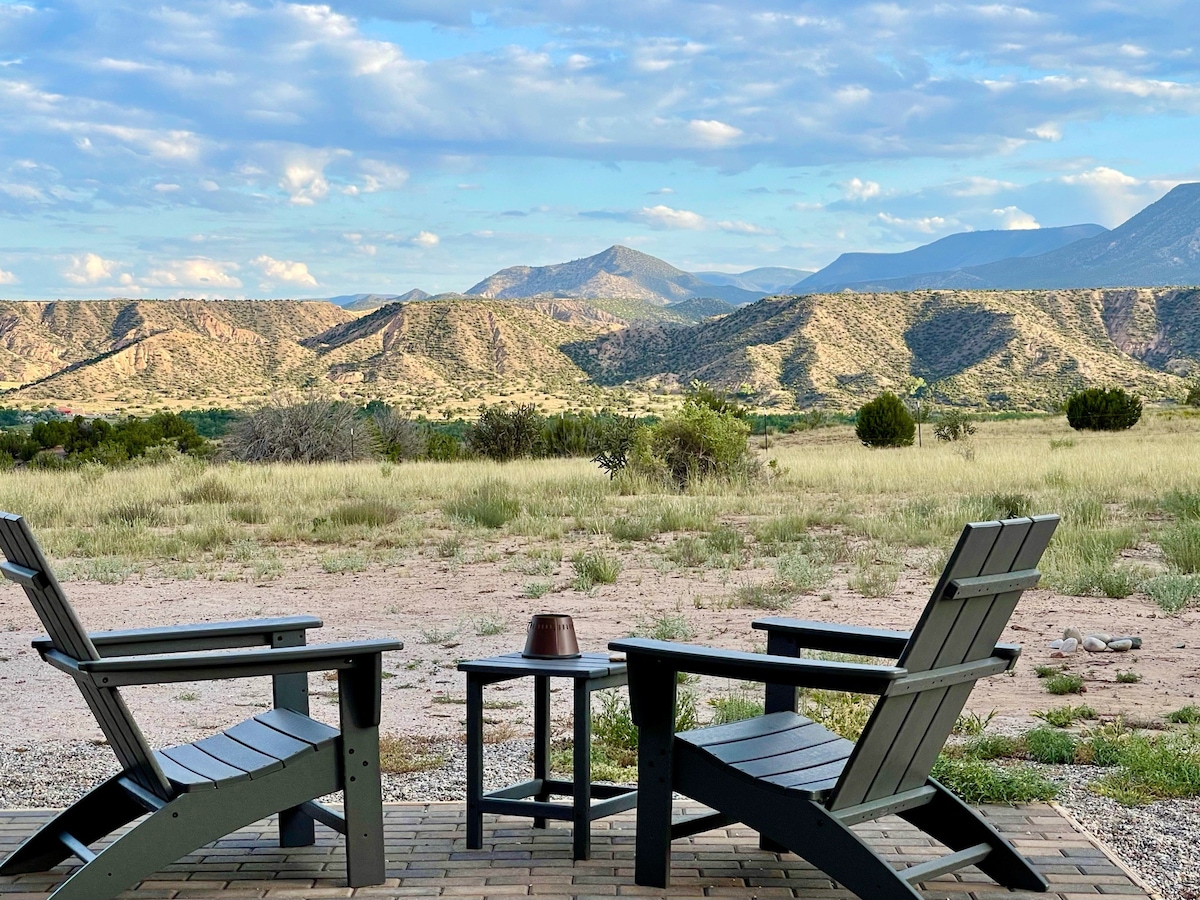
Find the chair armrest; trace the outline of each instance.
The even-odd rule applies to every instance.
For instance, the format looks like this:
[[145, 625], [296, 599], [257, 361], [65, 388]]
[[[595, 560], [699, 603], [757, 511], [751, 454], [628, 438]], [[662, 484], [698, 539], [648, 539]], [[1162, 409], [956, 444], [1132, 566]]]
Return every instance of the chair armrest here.
[[897, 667], [801, 659], [705, 647], [689, 644], [638, 638], [611, 641], [608, 648], [627, 654], [631, 680], [637, 677], [636, 670], [648, 663], [657, 666], [672, 677], [678, 672], [726, 677], [738, 680], [767, 682], [802, 687], [882, 695], [893, 682], [907, 674], [907, 670]]
[[[899, 658], [910, 638], [912, 632], [835, 624], [781, 617], [765, 617], [752, 621], [752, 628], [768, 631], [768, 652], [784, 655], [790, 650], [808, 649], [867, 656]], [[1001, 643], [995, 646], [992, 655], [1010, 661], [1010, 670], [1021, 653], [1021, 644]], [[783, 637], [790, 646], [778, 649], [770, 639], [777, 635]]]
[[[290, 673], [349, 669], [372, 665], [380, 653], [402, 649], [403, 642], [387, 639], [326, 644], [311, 646], [259, 649], [235, 652], [203, 653], [177, 653], [77, 661], [75, 667], [81, 675], [88, 677], [98, 686], [104, 687], [281, 675]], [[47, 658], [61, 656], [57, 651], [48, 651]]]
[[877, 657], [898, 658], [911, 636], [911, 632], [852, 626], [780, 617], [766, 617], [752, 621], [752, 628], [767, 631], [769, 636], [778, 634], [794, 639], [794, 646], [799, 649], [807, 649]]
[[[101, 658], [226, 649], [282, 643], [278, 636], [323, 626], [322, 619], [310, 616], [288, 617], [191, 624], [149, 628], [88, 633]], [[53, 647], [50, 637], [43, 636], [33, 640], [32, 645], [42, 656]]]

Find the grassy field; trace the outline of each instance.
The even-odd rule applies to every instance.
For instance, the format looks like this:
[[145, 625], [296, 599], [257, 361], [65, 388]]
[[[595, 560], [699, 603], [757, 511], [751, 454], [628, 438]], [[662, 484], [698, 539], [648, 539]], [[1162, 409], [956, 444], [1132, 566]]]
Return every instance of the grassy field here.
[[[1065, 520], [1043, 564], [1048, 584], [1063, 593], [1119, 597], [1144, 589], [1171, 612], [1199, 595], [1200, 549], [1200, 418], [1160, 411], [1126, 433], [1075, 433], [1061, 417], [982, 423], [971, 442], [871, 451], [857, 444], [848, 426], [752, 441], [763, 462], [762, 478], [745, 483], [707, 483], [683, 495], [631, 480], [612, 481], [586, 460], [324, 465], [207, 464], [184, 458], [154, 465], [116, 469], [88, 466], [72, 472], [15, 471], [0, 478], [0, 507], [27, 516], [66, 577], [119, 580], [135, 573], [181, 578], [270, 579], [290, 566], [315, 564], [332, 573], [390, 564], [417, 553], [480, 554], [501, 539], [518, 537], [527, 554], [593, 552], [655, 556], [664, 565], [738, 568], [775, 564], [777, 597], [795, 589], [818, 590], [833, 565], [851, 566], [851, 587], [872, 597], [887, 593], [902, 565], [923, 558], [931, 573], [940, 569], [946, 549], [965, 521], [1055, 511]], [[771, 586], [745, 599], [750, 605], [772, 606]]]

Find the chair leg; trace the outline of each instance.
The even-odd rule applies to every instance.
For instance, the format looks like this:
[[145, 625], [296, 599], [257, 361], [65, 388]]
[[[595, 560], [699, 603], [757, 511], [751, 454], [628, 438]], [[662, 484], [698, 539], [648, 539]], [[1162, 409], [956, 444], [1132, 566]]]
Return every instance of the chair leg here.
[[66, 832], [86, 846], [146, 813], [146, 808], [134, 800], [118, 781], [126, 775], [122, 773], [100, 784], [67, 809], [61, 812], [29, 838], [0, 865], [0, 876], [47, 871], [74, 854], [60, 841], [60, 835]]
[[639, 729], [638, 758], [638, 784], [635, 849], [635, 881], [637, 885], [664, 888], [669, 887], [673, 781], [672, 772], [676, 686], [674, 674], [647, 673], [647, 677], [636, 671], [637, 662], [630, 660], [631, 683], [644, 682], [643, 690], [639, 693], [634, 711], [634, 719]]
[[278, 820], [279, 840], [279, 846], [285, 848], [310, 846], [315, 843], [315, 821], [300, 807], [294, 807], [280, 811]]
[[743, 782], [716, 776], [708, 767], [682, 764], [676, 766], [675, 789], [741, 822], [760, 833], [761, 838], [782, 846], [816, 866], [847, 889], [865, 900], [921, 900], [921, 895], [906, 882], [892, 865], [880, 856], [853, 831], [818, 803], [802, 800], [784, 801], [777, 792]]
[[381, 884], [386, 878], [382, 796], [379, 751], [380, 656], [375, 655], [373, 668], [339, 670], [339, 703], [342, 735], [340, 741], [342, 757], [346, 849], [348, 883], [351, 888]]
[[1010, 888], [1039, 892], [1048, 891], [1048, 882], [1016, 848], [972, 808], [932, 778], [928, 782], [938, 790], [929, 804], [900, 813], [902, 817], [952, 850], [956, 850], [986, 842], [992, 849], [987, 858], [978, 864], [978, 868], [999, 884]]

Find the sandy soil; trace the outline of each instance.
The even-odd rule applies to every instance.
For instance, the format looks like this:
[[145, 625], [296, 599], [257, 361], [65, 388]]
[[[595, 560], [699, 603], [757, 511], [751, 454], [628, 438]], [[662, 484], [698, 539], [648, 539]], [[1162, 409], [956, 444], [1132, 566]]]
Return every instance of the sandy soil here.
[[[507, 565], [524, 544], [500, 545], [498, 561], [458, 565], [417, 555], [405, 565], [353, 575], [330, 575], [315, 569], [295, 572], [266, 583], [135, 580], [115, 585], [76, 581], [65, 586], [87, 628], [102, 630], [265, 616], [316, 614], [324, 619], [326, 627], [310, 635], [310, 642], [390, 636], [404, 640], [407, 649], [384, 657], [384, 730], [447, 737], [461, 733], [464, 678], [455, 670], [456, 661], [520, 649], [530, 614], [543, 610], [572, 613], [583, 650], [603, 650], [609, 638], [626, 635], [663, 613], [683, 614], [695, 631], [695, 643], [760, 650], [764, 639], [749, 624], [761, 612], [727, 605], [739, 581], [767, 578], [766, 569], [734, 573], [734, 582], [722, 584], [720, 572], [627, 566], [616, 583], [586, 594], [571, 590], [569, 562], [552, 579], [561, 589], [534, 600], [522, 596], [524, 585], [533, 579]], [[1150, 601], [1063, 597], [1041, 590], [1026, 593], [1004, 638], [1026, 645], [1016, 673], [993, 678], [976, 688], [968, 708], [985, 715], [995, 709], [998, 723], [1030, 723], [1029, 712], [1069, 702], [1086, 702], [1099, 712], [1143, 720], [1194, 701], [1200, 679], [1200, 609], [1166, 618]], [[5, 725], [0, 744], [8, 747], [65, 741], [102, 739], [71, 679], [41, 662], [28, 643], [41, 630], [23, 592], [11, 585], [0, 592], [0, 716]], [[270, 702], [269, 684], [263, 679], [127, 689], [123, 692], [152, 743], [159, 745], [191, 740], [238, 721]], [[787, 613], [796, 617], [892, 628], [913, 626], [932, 584], [910, 567], [889, 599], [864, 599], [835, 579], [828, 601], [815, 596], [798, 596]], [[1084, 696], [1063, 698], [1048, 695], [1033, 672], [1036, 663], [1051, 662], [1048, 644], [1066, 626], [1142, 635], [1145, 647], [1132, 653], [1078, 654], [1066, 663], [1086, 680]], [[531, 722], [528, 681], [490, 687], [487, 698], [499, 700], [488, 717], [520, 734]], [[336, 722], [335, 684], [318, 674], [311, 677], [315, 716]], [[506, 630], [488, 637], [476, 634], [481, 619], [502, 620]], [[1116, 684], [1116, 672], [1131, 669], [1143, 676], [1138, 684]], [[567, 685], [557, 689], [558, 706], [567, 713]], [[723, 682], [708, 689], [728, 690]]]

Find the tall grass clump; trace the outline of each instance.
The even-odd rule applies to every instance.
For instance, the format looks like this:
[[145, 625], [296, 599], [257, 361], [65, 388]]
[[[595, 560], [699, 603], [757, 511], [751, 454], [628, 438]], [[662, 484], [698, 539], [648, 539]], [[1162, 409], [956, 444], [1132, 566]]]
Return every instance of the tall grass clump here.
[[620, 561], [616, 558], [599, 551], [577, 553], [572, 559], [572, 565], [576, 572], [575, 587], [580, 590], [587, 590], [598, 584], [610, 584], [616, 581], [621, 569]]
[[521, 501], [514, 496], [511, 486], [506, 482], [495, 480], [488, 480], [467, 493], [461, 495], [445, 506], [445, 511], [453, 518], [471, 525], [494, 529], [499, 528], [516, 518], [521, 513]]
[[1180, 612], [1185, 608], [1193, 604], [1200, 595], [1200, 574], [1185, 574], [1165, 573], [1144, 581], [1143, 588], [1153, 601], [1165, 612], [1172, 615]]
[[400, 516], [400, 511], [389, 503], [378, 499], [366, 499], [339, 506], [329, 513], [329, 519], [336, 524], [344, 526], [355, 526], [378, 527], [393, 523]]
[[1200, 522], [1179, 522], [1161, 535], [1160, 544], [1167, 562], [1176, 570], [1188, 574], [1200, 572]]

